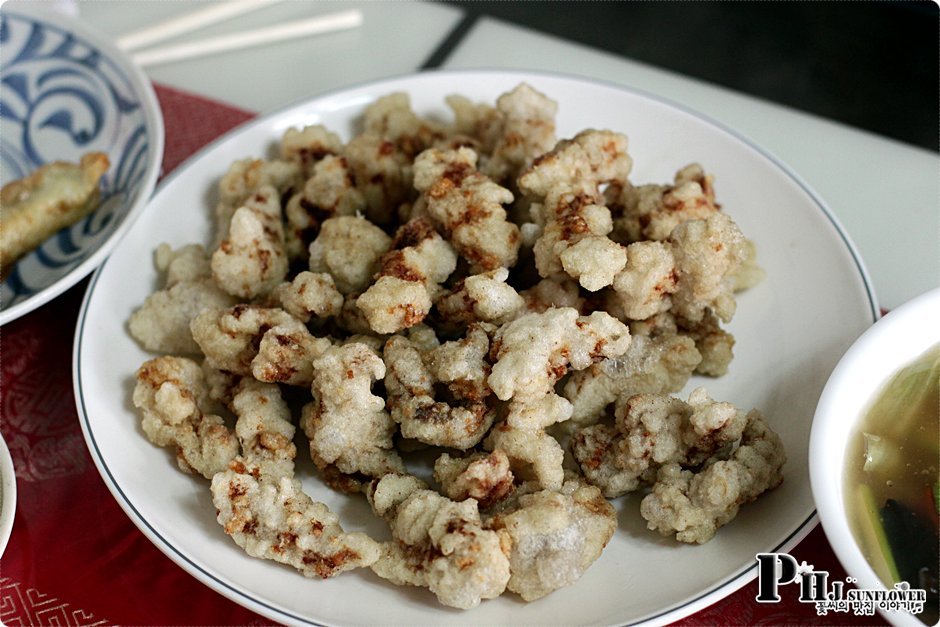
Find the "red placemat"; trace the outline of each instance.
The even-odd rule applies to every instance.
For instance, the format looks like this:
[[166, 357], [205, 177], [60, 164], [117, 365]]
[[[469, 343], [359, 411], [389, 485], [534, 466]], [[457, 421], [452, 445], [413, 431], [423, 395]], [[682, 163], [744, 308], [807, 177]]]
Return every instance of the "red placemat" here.
[[[234, 603], [199, 582], [155, 548], [121, 510], [102, 481], [86, 449], [75, 408], [71, 378], [71, 353], [75, 324], [87, 281], [83, 281], [54, 301], [3, 327], [0, 368], [0, 428], [13, 456], [17, 477], [18, 503], [12, 537], [0, 564], [0, 622], [6, 625], [260, 625], [274, 624]], [[795, 584], [782, 588], [780, 603], [757, 604], [757, 584], [753, 581], [725, 599], [678, 623], [682, 625], [857, 625], [884, 624], [878, 617], [861, 617], [848, 613], [817, 616], [814, 605], [799, 602]], [[156, 86], [167, 130], [163, 170], [164, 175], [214, 138], [254, 116], [250, 113], [171, 88]], [[846, 578], [819, 527], [792, 552], [793, 558], [830, 572], [830, 581]]]
[[[0, 621], [5, 625], [259, 625], [272, 623], [232, 602], [199, 582], [161, 553], [130, 521], [107, 490], [86, 449], [75, 408], [71, 375], [71, 354], [75, 326], [87, 279], [47, 305], [1, 328], [0, 428], [11, 452], [17, 476], [18, 501], [12, 536], [0, 563]], [[158, 85], [157, 90], [167, 131], [163, 170], [164, 175], [212, 139], [254, 116], [253, 114]]]

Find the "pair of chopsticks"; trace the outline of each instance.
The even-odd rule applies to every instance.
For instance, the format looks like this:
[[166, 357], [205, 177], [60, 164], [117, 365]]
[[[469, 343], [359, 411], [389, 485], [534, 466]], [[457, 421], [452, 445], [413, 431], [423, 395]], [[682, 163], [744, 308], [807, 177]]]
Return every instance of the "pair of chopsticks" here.
[[155, 43], [240, 15], [265, 7], [281, 0], [229, 0], [119, 37], [116, 44], [123, 50], [132, 53], [133, 60], [140, 66], [149, 66], [239, 49], [311, 35], [315, 35], [358, 27], [363, 19], [361, 11], [357, 9], [341, 11], [294, 22], [240, 32], [189, 43], [176, 44], [144, 50], [140, 49]]

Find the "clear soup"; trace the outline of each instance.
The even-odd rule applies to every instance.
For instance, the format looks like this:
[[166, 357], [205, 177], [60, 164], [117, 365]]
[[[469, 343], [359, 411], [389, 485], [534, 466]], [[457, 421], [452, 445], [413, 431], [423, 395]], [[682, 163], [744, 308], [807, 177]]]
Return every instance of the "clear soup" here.
[[940, 372], [940, 344], [936, 344], [909, 365], [897, 372], [877, 394], [850, 443], [845, 489], [850, 526], [866, 558], [888, 589], [904, 580], [912, 587], [927, 590], [927, 605], [918, 618], [928, 625], [935, 625], [940, 618], [938, 610], [938, 568], [940, 561], [938, 550], [938, 504], [940, 500]]
[[929, 625], [935, 625], [939, 619], [937, 585], [940, 562], [938, 520], [940, 502], [940, 356], [939, 343], [895, 374], [877, 394], [874, 401], [862, 418], [849, 446], [845, 491], [850, 525], [855, 538], [872, 568], [888, 589], [902, 581], [927, 592], [927, 605], [917, 618]]

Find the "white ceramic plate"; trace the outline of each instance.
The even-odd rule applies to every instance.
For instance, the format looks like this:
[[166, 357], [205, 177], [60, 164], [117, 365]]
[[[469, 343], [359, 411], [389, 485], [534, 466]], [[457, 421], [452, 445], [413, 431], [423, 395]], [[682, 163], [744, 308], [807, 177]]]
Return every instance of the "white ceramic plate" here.
[[15, 471], [11, 455], [4, 439], [0, 435], [0, 558], [2, 556], [12, 532], [13, 523], [15, 516], [17, 497]]
[[[845, 506], [846, 500], [844, 478], [851, 435], [855, 435], [862, 417], [891, 377], [940, 341], [940, 288], [925, 293], [888, 313], [857, 340], [838, 363], [824, 389], [816, 411], [811, 436], [811, 482], [822, 525], [837, 556], [849, 574], [858, 580], [857, 587], [865, 589], [886, 589], [863, 555], [850, 528]], [[914, 627], [924, 624], [908, 613], [889, 612], [884, 614], [894, 625]]]
[[[277, 621], [301, 624], [510, 624], [514, 625], [664, 623], [705, 607], [754, 578], [756, 552], [789, 549], [815, 525], [808, 473], [807, 452], [812, 412], [827, 376], [843, 351], [877, 316], [877, 305], [857, 253], [822, 202], [792, 173], [749, 142], [688, 110], [613, 86], [547, 74], [470, 71], [430, 73], [386, 80], [322, 96], [252, 122], [216, 142], [178, 169], [157, 193], [148, 210], [92, 280], [78, 325], [74, 355], [76, 401], [90, 451], [115, 498], [139, 527], [164, 552], [199, 579], [234, 600]], [[714, 173], [720, 202], [759, 247], [759, 259], [769, 279], [742, 296], [731, 329], [737, 338], [736, 357], [726, 378], [704, 381], [716, 398], [763, 409], [784, 439], [789, 455], [783, 486], [743, 509], [738, 519], [704, 546], [682, 546], [646, 530], [635, 499], [619, 500], [621, 526], [598, 562], [576, 584], [529, 605], [509, 593], [466, 613], [441, 607], [427, 590], [392, 587], [365, 570], [323, 582], [306, 580], [288, 567], [247, 557], [219, 528], [205, 483], [177, 471], [169, 453], [145, 442], [130, 401], [134, 370], [149, 356], [127, 335], [125, 321], [157, 284], [150, 252], [160, 243], [209, 242], [209, 191], [235, 158], [266, 154], [287, 127], [320, 122], [349, 137], [365, 104], [396, 89], [408, 92], [418, 113], [448, 116], [443, 97], [456, 92], [487, 103], [524, 80], [559, 102], [558, 135], [565, 138], [587, 127], [606, 127], [629, 134], [635, 182], [669, 182], [677, 168], [698, 160]], [[387, 534], [363, 501], [334, 494], [322, 486], [308, 468], [300, 468], [306, 490], [339, 513], [345, 528]]]
[[22, 178], [45, 163], [61, 160], [78, 162], [82, 154], [96, 150], [108, 154], [111, 166], [102, 181], [102, 204], [88, 216], [50, 237], [34, 251], [19, 260], [0, 287], [0, 324], [4, 324], [53, 299], [91, 272], [104, 259], [146, 204], [156, 184], [163, 153], [163, 121], [151, 84], [129, 58], [108, 40], [75, 21], [38, 4], [5, 5], [0, 13], [0, 67], [4, 68], [0, 88], [0, 184]]

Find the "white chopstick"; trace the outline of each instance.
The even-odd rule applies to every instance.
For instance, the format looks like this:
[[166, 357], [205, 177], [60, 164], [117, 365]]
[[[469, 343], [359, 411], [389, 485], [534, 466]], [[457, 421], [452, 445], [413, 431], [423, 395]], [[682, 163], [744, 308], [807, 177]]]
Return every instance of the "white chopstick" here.
[[354, 9], [320, 16], [301, 21], [221, 36], [191, 43], [172, 45], [142, 51], [132, 55], [133, 60], [141, 66], [146, 66], [172, 62], [195, 57], [270, 43], [303, 36], [320, 34], [358, 27], [362, 22], [363, 18], [361, 10]]
[[230, 0], [219, 4], [214, 4], [205, 8], [125, 35], [117, 39], [117, 46], [126, 51], [132, 51], [169, 38], [204, 27], [211, 24], [256, 10], [282, 0]]

